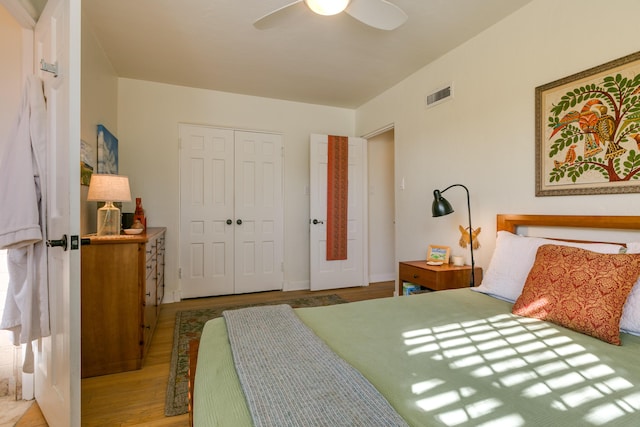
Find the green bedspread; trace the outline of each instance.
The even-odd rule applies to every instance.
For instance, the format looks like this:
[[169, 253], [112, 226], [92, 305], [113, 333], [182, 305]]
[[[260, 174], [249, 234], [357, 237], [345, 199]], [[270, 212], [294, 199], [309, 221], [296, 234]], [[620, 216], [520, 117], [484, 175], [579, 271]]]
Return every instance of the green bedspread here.
[[[476, 426], [485, 425], [508, 426], [539, 426], [640, 425], [640, 337], [622, 334], [622, 347], [614, 346], [552, 324], [510, 315], [511, 304], [467, 289], [461, 289], [331, 306], [295, 309], [301, 319], [340, 356], [361, 372], [387, 399], [400, 415], [412, 426]], [[195, 387], [194, 426], [251, 426], [251, 420], [233, 365], [224, 320], [219, 318], [206, 323], [201, 339]]]

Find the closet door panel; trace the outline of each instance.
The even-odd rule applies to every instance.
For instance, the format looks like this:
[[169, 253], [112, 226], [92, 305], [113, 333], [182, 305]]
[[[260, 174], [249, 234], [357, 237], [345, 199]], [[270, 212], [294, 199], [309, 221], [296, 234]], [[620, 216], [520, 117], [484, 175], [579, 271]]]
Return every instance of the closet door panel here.
[[180, 125], [181, 152], [180, 249], [180, 257], [182, 292], [183, 298], [230, 294], [234, 292], [233, 248], [234, 244], [234, 223], [228, 224], [234, 217], [234, 131], [200, 126]]
[[282, 208], [283, 204], [282, 177], [282, 137], [278, 135], [253, 132], [236, 131], [236, 188], [242, 188], [241, 192], [237, 194], [235, 210], [237, 218], [241, 219], [242, 224], [236, 228], [236, 252], [235, 287], [236, 293], [254, 292], [281, 289], [283, 285], [282, 259], [283, 249], [283, 217]]

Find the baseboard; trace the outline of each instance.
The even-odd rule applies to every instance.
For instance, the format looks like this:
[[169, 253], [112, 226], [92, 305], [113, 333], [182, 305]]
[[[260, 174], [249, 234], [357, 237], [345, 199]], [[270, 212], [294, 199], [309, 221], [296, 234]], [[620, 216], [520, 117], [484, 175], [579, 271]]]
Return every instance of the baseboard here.
[[288, 291], [309, 290], [310, 288], [310, 281], [306, 280], [304, 281], [293, 281], [285, 282], [283, 287], [283, 291]]
[[386, 273], [374, 274], [369, 276], [369, 283], [376, 283], [381, 282], [392, 281], [396, 279], [395, 272], [390, 272], [392, 273]]
[[162, 301], [161, 304], [167, 304], [176, 302], [180, 302], [182, 300], [181, 295], [181, 291], [179, 290], [176, 290], [168, 292], [165, 293]]

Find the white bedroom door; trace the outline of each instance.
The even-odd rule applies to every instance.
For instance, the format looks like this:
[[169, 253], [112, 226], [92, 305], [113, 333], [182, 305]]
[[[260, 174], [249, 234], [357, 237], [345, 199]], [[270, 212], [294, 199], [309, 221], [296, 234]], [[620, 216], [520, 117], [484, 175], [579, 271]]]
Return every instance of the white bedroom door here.
[[347, 260], [328, 261], [326, 257], [327, 231], [326, 233], [327, 197], [328, 135], [311, 134], [310, 139], [310, 290], [318, 290], [360, 286], [367, 286], [368, 257], [367, 252], [367, 224], [366, 163], [366, 140], [361, 138], [348, 137], [348, 203]]
[[282, 270], [283, 248], [282, 139], [281, 135], [192, 125], [180, 124], [181, 166], [180, 272], [183, 297], [187, 298], [282, 289], [284, 275]]
[[[44, 72], [39, 73], [44, 81], [45, 96], [47, 101], [47, 133], [48, 137], [47, 156], [47, 240], [60, 239], [64, 236], [80, 236], [80, 184], [79, 180], [80, 126], [80, 2], [76, 0], [49, 0], [35, 28], [35, 43], [34, 54], [37, 68], [41, 59], [58, 66], [58, 76]], [[54, 247], [48, 249], [48, 270], [51, 337], [41, 338], [35, 356], [35, 396], [49, 426], [80, 426], [80, 252], [76, 246], [73, 250]]]

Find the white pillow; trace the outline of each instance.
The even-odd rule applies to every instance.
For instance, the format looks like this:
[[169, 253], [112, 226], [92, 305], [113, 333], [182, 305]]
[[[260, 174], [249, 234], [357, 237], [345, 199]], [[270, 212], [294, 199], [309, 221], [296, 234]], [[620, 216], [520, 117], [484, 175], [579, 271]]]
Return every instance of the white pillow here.
[[619, 253], [624, 246], [615, 244], [595, 243], [582, 243], [570, 242], [534, 237], [519, 236], [507, 231], [499, 231], [497, 234], [496, 247], [489, 265], [483, 277], [481, 285], [472, 289], [513, 303], [520, 295], [529, 272], [534, 263], [538, 248], [544, 244], [552, 244], [576, 247], [600, 253], [613, 254]]
[[[640, 335], [640, 278], [636, 282], [627, 298], [626, 302], [623, 308], [623, 313], [620, 322], [620, 331], [636, 335]], [[627, 249], [626, 253], [640, 253], [640, 242], [627, 243]]]

